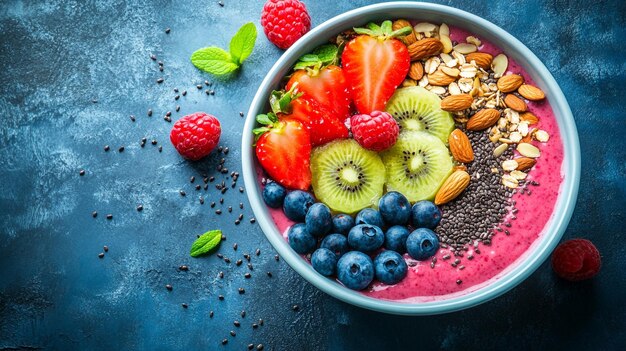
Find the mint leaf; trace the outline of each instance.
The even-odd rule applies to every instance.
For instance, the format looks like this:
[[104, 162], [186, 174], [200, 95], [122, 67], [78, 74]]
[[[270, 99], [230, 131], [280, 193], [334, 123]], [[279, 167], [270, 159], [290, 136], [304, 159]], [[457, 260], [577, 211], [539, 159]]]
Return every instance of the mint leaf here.
[[191, 57], [191, 62], [199, 69], [212, 74], [219, 75], [223, 75], [231, 72], [237, 69], [240, 65], [234, 63], [230, 54], [222, 49], [217, 47], [207, 47], [198, 50], [193, 53]]
[[190, 254], [192, 257], [196, 257], [207, 254], [212, 250], [218, 246], [221, 241], [222, 234], [221, 230], [212, 230], [205, 233], [195, 240], [191, 247]]
[[338, 51], [338, 47], [334, 45], [330, 44], [326, 45], [323, 45], [317, 48], [313, 51], [313, 55], [315, 55], [320, 62], [324, 63], [329, 63], [333, 61], [337, 56]]
[[255, 25], [251, 22], [250, 22], [243, 25], [233, 37], [230, 43], [230, 55], [232, 56], [232, 60], [239, 65], [246, 59], [249, 57], [253, 50], [257, 36], [257, 31]]

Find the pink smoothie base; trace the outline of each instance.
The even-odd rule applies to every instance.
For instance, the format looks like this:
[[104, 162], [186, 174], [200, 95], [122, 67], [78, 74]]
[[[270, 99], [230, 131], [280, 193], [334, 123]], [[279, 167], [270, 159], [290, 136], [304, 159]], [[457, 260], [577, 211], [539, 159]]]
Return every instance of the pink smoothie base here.
[[[409, 264], [408, 276], [397, 285], [385, 285], [376, 281], [361, 293], [373, 298], [409, 303], [424, 302], [449, 299], [469, 293], [490, 284], [515, 266], [517, 261], [523, 260], [525, 254], [542, 234], [544, 229], [551, 218], [564, 176], [562, 170], [563, 156], [563, 145], [560, 137], [557, 123], [550, 105], [546, 100], [540, 102], [527, 102], [529, 111], [539, 117], [539, 124], [532, 126], [549, 132], [550, 140], [546, 143], [534, 143], [541, 151], [541, 155], [536, 164], [527, 177], [528, 181], [538, 181], [540, 186], [528, 186], [532, 191], [531, 195], [516, 192], [510, 199], [516, 203], [517, 212], [515, 221], [511, 213], [507, 214], [502, 222], [511, 222], [510, 237], [500, 232], [495, 232], [491, 245], [478, 244], [479, 254], [475, 254], [473, 245], [465, 255], [474, 254], [474, 260], [462, 259], [463, 270], [451, 266], [454, 256], [448, 249], [440, 249], [436, 256], [437, 262], [434, 269], [430, 267], [430, 261], [416, 261], [405, 254], [405, 259]], [[295, 223], [285, 217], [281, 209], [270, 209], [270, 213], [277, 227], [286, 239], [288, 228]], [[527, 83], [533, 84], [532, 80], [520, 66], [509, 58], [508, 72], [522, 75]], [[452, 41], [464, 42], [469, 33], [460, 29], [450, 27]], [[502, 51], [484, 40], [479, 51], [489, 53], [495, 56]], [[264, 177], [263, 171], [257, 167], [257, 175], [259, 180]], [[453, 256], [450, 260], [442, 260], [445, 255]], [[457, 280], [461, 280], [462, 284], [457, 284]]]

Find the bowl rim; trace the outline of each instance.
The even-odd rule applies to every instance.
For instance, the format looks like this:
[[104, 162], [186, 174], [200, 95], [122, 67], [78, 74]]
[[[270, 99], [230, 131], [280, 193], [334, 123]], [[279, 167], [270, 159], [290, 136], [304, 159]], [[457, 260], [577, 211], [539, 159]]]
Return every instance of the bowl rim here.
[[[502, 295], [523, 281], [545, 261], [558, 243], [566, 229], [574, 209], [578, 192], [580, 176], [580, 149], [577, 131], [571, 110], [561, 89], [544, 64], [521, 42], [503, 29], [484, 19], [462, 10], [443, 5], [417, 2], [400, 1], [382, 3], [361, 7], [338, 15], [324, 22], [311, 30], [282, 55], [268, 72], [258, 89], [248, 111], [242, 137], [242, 170], [248, 198], [257, 220], [264, 234], [279, 254], [295, 271], [309, 282], [326, 293], [347, 303], [375, 311], [403, 315], [428, 315], [446, 313], [472, 307]], [[543, 229], [543, 234], [535, 244], [533, 255], [527, 255], [523, 263], [515, 261], [513, 268], [491, 283], [467, 294], [442, 300], [416, 303], [399, 302], [373, 298], [351, 290], [315, 272], [309, 264], [290, 248], [288, 244], [276, 227], [262, 199], [260, 188], [257, 181], [253, 148], [253, 137], [251, 132], [255, 124], [255, 117], [266, 105], [267, 97], [276, 84], [275, 77], [282, 70], [290, 67], [305, 49], [316, 39], [323, 38], [328, 30], [361, 17], [375, 16], [386, 11], [403, 11], [406, 10], [437, 14], [469, 22], [478, 27], [489, 32], [519, 54], [518, 64], [522, 60], [542, 79], [544, 91], [549, 92], [551, 107], [556, 118], [564, 149], [562, 172], [567, 175], [561, 185], [560, 192], [551, 218]], [[526, 71], [530, 74], [527, 66]]]

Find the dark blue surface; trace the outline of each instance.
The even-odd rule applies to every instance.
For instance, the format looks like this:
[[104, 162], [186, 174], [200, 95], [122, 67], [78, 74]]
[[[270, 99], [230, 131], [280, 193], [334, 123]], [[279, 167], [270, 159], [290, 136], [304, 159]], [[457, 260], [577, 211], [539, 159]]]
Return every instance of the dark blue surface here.
[[[622, 95], [626, 74], [626, 4], [621, 1], [443, 1], [489, 19], [517, 37], [538, 55], [559, 82], [571, 106], [579, 129], [582, 152], [581, 190], [575, 213], [564, 237], [586, 237], [594, 241], [603, 254], [604, 266], [597, 279], [573, 285], [556, 279], [547, 263], [521, 285], [498, 299], [466, 311], [441, 316], [414, 318], [383, 315], [346, 305], [318, 291], [279, 260], [257, 225], [248, 222], [252, 214], [244, 194], [237, 191], [242, 182], [226, 193], [224, 205], [209, 206], [221, 197], [211, 183], [208, 191], [194, 189], [204, 171], [221, 181], [225, 176], [214, 171], [221, 156], [216, 154], [201, 163], [184, 162], [168, 142], [169, 124], [161, 118], [178, 104], [182, 107], [174, 117], [201, 110], [217, 115], [223, 123], [222, 145], [230, 147], [224, 166], [240, 172], [240, 141], [243, 122], [238, 111], [246, 111], [264, 75], [281, 53], [260, 34], [255, 51], [234, 80], [218, 80], [196, 70], [187, 60], [194, 49], [213, 44], [224, 46], [242, 23], [259, 20], [263, 0], [225, 0], [222, 8], [213, 0], [191, 1], [21, 1], [7, 0], [0, 5], [0, 349], [153, 349], [244, 349], [249, 343], [264, 344], [266, 350], [429, 349], [617, 349], [626, 345], [624, 238], [626, 101]], [[228, 265], [215, 256], [194, 260], [187, 254], [196, 234], [220, 227], [228, 238], [219, 250], [233, 261]], [[315, 25], [337, 14], [373, 2], [309, 0], [307, 4]], [[249, 267], [234, 264], [245, 253], [252, 253], [252, 278], [243, 278]], [[208, 79], [213, 82], [213, 97], [194, 87]], [[152, 53], [164, 62], [164, 74], [149, 57]], [[176, 103], [174, 87], [190, 92]], [[240, 212], [245, 216], [239, 227], [233, 224]], [[105, 245], [111, 248], [102, 260], [98, 256]], [[142, 149], [138, 143], [147, 136], [148, 144]], [[251, 328], [262, 317], [264, 326]], [[198, 196], [205, 196], [206, 203], [200, 206]], [[149, 107], [155, 111], [152, 118], [146, 116]], [[163, 151], [149, 142], [155, 138]], [[190, 271], [177, 270], [184, 263]], [[142, 213], [134, 209], [143, 203]]]

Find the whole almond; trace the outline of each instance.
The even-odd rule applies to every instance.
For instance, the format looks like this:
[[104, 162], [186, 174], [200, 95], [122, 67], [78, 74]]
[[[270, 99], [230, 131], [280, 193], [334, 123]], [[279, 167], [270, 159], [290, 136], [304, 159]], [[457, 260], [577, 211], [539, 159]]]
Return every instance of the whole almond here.
[[513, 110], [520, 112], [524, 112], [527, 110], [527, 106], [525, 102], [523, 100], [516, 96], [512, 94], [508, 94], [504, 99], [504, 103], [505, 103], [507, 107], [511, 108]]
[[475, 113], [468, 121], [466, 125], [466, 129], [473, 131], [478, 131], [486, 129], [492, 126], [497, 122], [500, 117], [500, 112], [495, 109], [482, 109]]
[[532, 158], [526, 157], [522, 157], [514, 159], [516, 160], [518, 165], [516, 169], [516, 170], [521, 171], [526, 171], [533, 167], [536, 163], [536, 160]]
[[409, 45], [408, 46], [408, 51], [412, 62], [413, 61], [420, 60], [426, 58], [439, 54], [443, 48], [443, 46], [439, 39], [435, 38], [424, 38], [426, 39], [419, 40]]
[[430, 85], [437, 86], [447, 86], [451, 83], [456, 81], [456, 78], [448, 75], [443, 72], [443, 71], [439, 69], [432, 74], [428, 74], [428, 81]]
[[466, 172], [461, 170], [457, 170], [452, 173], [446, 180], [438, 191], [435, 197], [435, 205], [441, 205], [447, 203], [451, 201], [457, 197], [466, 189], [469, 184], [470, 180], [470, 175]]
[[411, 63], [410, 69], [408, 74], [410, 78], [418, 81], [422, 78], [424, 73], [424, 69], [422, 63], [418, 61]]
[[476, 53], [471, 53], [467, 55], [466, 56], [466, 61], [468, 62], [475, 61], [476, 65], [481, 68], [488, 70], [491, 66], [491, 62], [492, 64], [493, 57], [491, 54], [480, 52], [474, 52]]
[[474, 155], [472, 147], [470, 141], [468, 137], [464, 132], [459, 129], [455, 129], [450, 135], [448, 139], [450, 151], [453, 157], [459, 162], [464, 163], [468, 163], [474, 160]]
[[466, 109], [470, 108], [473, 102], [473, 98], [467, 94], [462, 94], [458, 95], [451, 95], [444, 98], [441, 102], [441, 109], [451, 112], [462, 111]]
[[502, 92], [507, 93], [512, 92], [516, 90], [524, 83], [524, 79], [522, 76], [515, 74], [511, 74], [501, 77], [497, 82], [497, 88]]
[[542, 100], [546, 97], [545, 96], [544, 92], [540, 89], [534, 86], [526, 84], [522, 84], [518, 89], [518, 93], [525, 98], [532, 101], [537, 101]]
[[[413, 28], [409, 21], [403, 19], [399, 19], [399, 20], [394, 21], [392, 25], [392, 30], [395, 31], [401, 29], [405, 27], [409, 27]], [[407, 35], [399, 38], [403, 43], [407, 46], [416, 42], [417, 38], [413, 30]]]
[[520, 120], [528, 122], [528, 124], [535, 124], [539, 122], [539, 118], [530, 112], [525, 112], [521, 114], [520, 115]]

